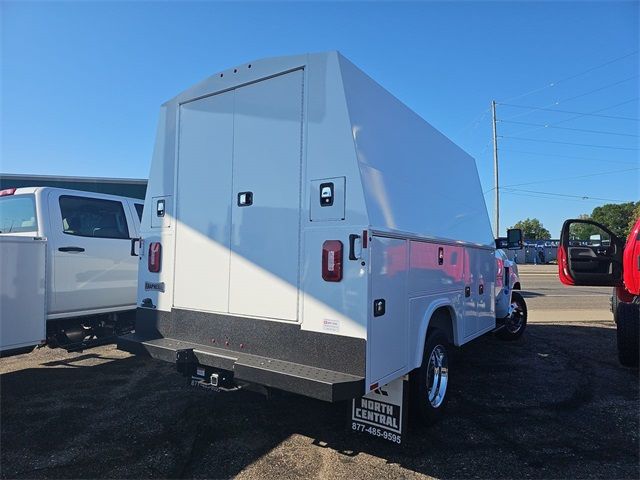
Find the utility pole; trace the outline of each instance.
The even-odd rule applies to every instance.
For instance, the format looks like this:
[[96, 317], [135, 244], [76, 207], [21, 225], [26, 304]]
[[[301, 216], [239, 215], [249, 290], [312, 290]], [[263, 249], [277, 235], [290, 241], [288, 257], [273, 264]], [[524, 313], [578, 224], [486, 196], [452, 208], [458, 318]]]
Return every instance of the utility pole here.
[[494, 211], [495, 233], [497, 239], [499, 236], [499, 181], [498, 158], [497, 128], [496, 111], [496, 101], [492, 100], [492, 115], [493, 137], [493, 148], [494, 170]]

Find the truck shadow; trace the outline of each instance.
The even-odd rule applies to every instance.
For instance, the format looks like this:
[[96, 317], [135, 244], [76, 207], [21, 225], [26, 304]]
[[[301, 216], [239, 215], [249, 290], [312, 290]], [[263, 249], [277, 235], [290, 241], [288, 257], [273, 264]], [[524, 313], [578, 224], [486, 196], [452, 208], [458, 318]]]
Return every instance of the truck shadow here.
[[110, 361], [110, 355], [97, 355], [108, 363], [85, 366], [96, 358], [45, 363], [43, 368], [29, 368], [0, 376], [0, 428], [2, 477], [109, 478], [227, 478], [240, 474], [262, 478], [372, 476], [395, 477], [414, 472], [441, 478], [586, 477], [636, 477], [638, 469], [638, 372], [617, 365], [614, 329], [598, 326], [530, 325], [523, 339], [505, 344], [488, 335], [458, 351], [452, 369], [451, 396], [446, 417], [430, 429], [413, 425], [401, 447], [349, 432], [348, 405], [326, 403], [280, 392], [269, 399], [247, 391], [217, 396], [184, 388], [185, 380], [168, 364], [144, 358], [130, 357]]

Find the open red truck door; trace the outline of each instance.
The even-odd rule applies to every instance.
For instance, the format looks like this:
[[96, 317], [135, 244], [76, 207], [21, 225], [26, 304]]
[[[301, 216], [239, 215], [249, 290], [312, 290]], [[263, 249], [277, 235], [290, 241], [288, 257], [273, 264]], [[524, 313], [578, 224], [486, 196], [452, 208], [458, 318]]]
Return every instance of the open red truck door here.
[[558, 254], [559, 278], [564, 285], [589, 286], [616, 286], [622, 283], [622, 265], [624, 242], [603, 225], [589, 220], [575, 219], [569, 219], [564, 222], [562, 229]]
[[590, 220], [574, 219], [565, 221], [562, 229], [558, 257], [559, 275], [561, 282], [567, 285], [615, 286], [612, 300], [612, 307], [616, 329], [618, 355], [620, 364], [637, 368], [640, 357], [640, 218], [638, 218], [625, 243], [604, 226]]

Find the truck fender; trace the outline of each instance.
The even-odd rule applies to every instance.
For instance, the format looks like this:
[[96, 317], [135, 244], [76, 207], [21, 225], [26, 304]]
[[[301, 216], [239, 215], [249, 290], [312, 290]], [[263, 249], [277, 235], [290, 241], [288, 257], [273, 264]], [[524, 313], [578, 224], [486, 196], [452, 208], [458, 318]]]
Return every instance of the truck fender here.
[[455, 310], [449, 298], [439, 298], [433, 301], [432, 301], [422, 317], [418, 330], [417, 341], [415, 345], [415, 349], [411, 369], [417, 368], [421, 365], [426, 337], [430, 322], [435, 312], [440, 308], [446, 308], [449, 312], [451, 319], [452, 336], [451, 343], [456, 344], [457, 333], [456, 322], [456, 317]]

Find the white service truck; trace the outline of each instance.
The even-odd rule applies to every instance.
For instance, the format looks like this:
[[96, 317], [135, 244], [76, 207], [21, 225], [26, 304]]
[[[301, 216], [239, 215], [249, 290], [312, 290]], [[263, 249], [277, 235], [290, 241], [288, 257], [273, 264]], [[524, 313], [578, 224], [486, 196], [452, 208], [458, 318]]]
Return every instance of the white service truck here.
[[143, 206], [143, 201], [130, 198], [49, 187], [9, 188], [0, 192], [0, 354], [7, 355], [47, 342], [52, 346], [75, 348], [86, 345], [91, 341], [131, 329], [135, 313], [138, 258], [131, 254], [131, 239], [139, 236], [139, 224]]
[[[511, 282], [497, 281], [496, 248], [474, 159], [337, 52], [257, 60], [213, 75], [162, 105], [141, 228], [136, 333], [118, 338], [118, 348], [172, 362], [197, 385], [219, 390], [258, 386], [280, 389], [328, 401], [353, 400], [354, 427], [400, 442], [401, 430], [391, 430], [391, 423], [402, 423], [402, 405], [382, 419], [380, 405], [409, 385], [417, 416], [429, 423], [441, 413], [446, 397], [450, 349], [501, 328], [503, 337], [516, 338], [524, 329], [527, 313], [511, 301]], [[521, 245], [520, 231], [510, 231], [510, 247]], [[521, 327], [506, 329], [505, 317]], [[506, 298], [497, 311], [495, 297]]]

